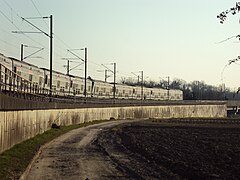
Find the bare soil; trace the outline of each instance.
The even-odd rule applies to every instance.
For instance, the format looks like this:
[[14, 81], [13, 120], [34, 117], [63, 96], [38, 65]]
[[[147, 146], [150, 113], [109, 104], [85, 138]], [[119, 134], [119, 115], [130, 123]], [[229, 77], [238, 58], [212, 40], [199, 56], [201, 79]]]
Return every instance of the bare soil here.
[[158, 120], [139, 121], [135, 122], [131, 121], [120, 121], [110, 122], [78, 129], [64, 135], [58, 138], [44, 147], [30, 167], [29, 171], [24, 175], [24, 179], [240, 179], [240, 120], [182, 120]]
[[[118, 127], [118, 129], [114, 131], [110, 131], [101, 134], [99, 138], [100, 144], [104, 141], [106, 141], [119, 151], [124, 152], [128, 155], [130, 161], [124, 164], [120, 159], [118, 163], [125, 167], [136, 174], [135, 178], [152, 179], [240, 179], [240, 129], [239, 120], [225, 120], [221, 121], [215, 120], [201, 120], [187, 121], [169, 120], [167, 121], [149, 121], [134, 123]], [[109, 147], [106, 143], [102, 146]]]

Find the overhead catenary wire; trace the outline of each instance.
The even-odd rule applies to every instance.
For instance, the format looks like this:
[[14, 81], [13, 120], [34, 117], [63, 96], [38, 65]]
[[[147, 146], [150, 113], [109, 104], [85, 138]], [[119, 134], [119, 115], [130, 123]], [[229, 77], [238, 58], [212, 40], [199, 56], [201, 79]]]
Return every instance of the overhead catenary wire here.
[[[11, 22], [12, 25], [18, 30], [19, 30], [19, 32], [25, 36], [33, 42], [45, 48], [45, 49], [49, 49], [49, 48], [41, 43], [40, 43], [32, 38], [25, 34], [24, 33], [14, 22], [10, 20], [10, 18], [1, 11], [1, 12], [8, 21]], [[22, 19], [22, 17], [18, 14], [20, 13], [18, 13], [11, 7], [9, 3], [8, 3], [4, 0], [5, 3], [18, 18]], [[59, 55], [60, 56], [59, 54], [55, 52], [55, 54]], [[46, 56], [49, 54], [46, 52], [44, 53], [47, 53]]]
[[[45, 49], [49, 49], [49, 48], [41, 43], [40, 43], [37, 41], [36, 41], [27, 35], [23, 33], [23, 32], [18, 26], [12, 19], [13, 18], [9, 18], [1, 9], [0, 11], [1, 13], [5, 19], [7, 19], [8, 22], [18, 30], [20, 31], [18, 32], [22, 32], [24, 36], [31, 40], [33, 42], [45, 48]], [[18, 13], [11, 7], [9, 3], [8, 3], [4, 0], [5, 3], [10, 10], [11, 8], [11, 12], [15, 13], [13, 14], [15, 15], [19, 18], [24, 19], [18, 14], [20, 13]], [[54, 50], [54, 55], [56, 55], [58, 57], [62, 57], [62, 55], [55, 51]], [[48, 56], [48, 53], [45, 52], [45, 55]], [[18, 49], [20, 48], [14, 47]]]
[[235, 35], [237, 36], [232, 36], [226, 39], [215, 43], [215, 44], [219, 44], [227, 41], [234, 38], [239, 38], [240, 41], [240, 35]]
[[[43, 17], [42, 14], [41, 14], [33, 0], [31, 0], [32, 3], [34, 7], [38, 13], [39, 16], [42, 17]], [[49, 27], [49, 26], [43, 18], [43, 21], [47, 27], [48, 29]]]
[[[39, 16], [42, 17], [43, 17], [41, 13], [37, 7], [37, 6], [34, 2], [33, 0], [30, 0], [32, 4], [38, 13]], [[62, 40], [54, 33], [53, 34], [56, 39], [57, 39], [68, 48], [71, 48]], [[49, 26], [43, 18], [43, 21], [45, 24], [48, 29], [49, 27]], [[56, 44], [54, 45], [56, 46], [60, 49], [65, 49], [61, 47]], [[58, 57], [61, 57], [60, 53], [57, 53]]]
[[[24, 36], [25, 36], [32, 41], [40, 45], [41, 46], [43, 46], [44, 48], [48, 48], [46, 47], [44, 47], [45, 46], [27, 35], [23, 33], [23, 31], [9, 18], [1, 9], [0, 12], [17, 30], [19, 30], [19, 32], [22, 32]], [[17, 15], [17, 17], [21, 18], [21, 16], [19, 16], [19, 15], [8, 3], [4, 0], [4, 1], [11, 10], [13, 12]]]
[[[59, 36], [54, 33], [53, 34], [60, 42], [61, 40], [61, 43], [65, 45], [69, 50], [70, 48]], [[34, 7], [38, 13], [38, 15], [42, 17], [42, 15], [36, 5], [33, 0], [31, 0], [32, 3]], [[49, 26], [43, 18], [43, 20], [47, 28], [49, 28]]]
[[[66, 45], [68, 44], [66, 43], [58, 36], [54, 33], [53, 33], [56, 38], [57, 39], [64, 45], [69, 49], [72, 49], [68, 46], [70, 45]], [[42, 16], [42, 15], [36, 5], [33, 0], [31, 0], [32, 3], [34, 7], [37, 11], [40, 16]], [[90, 63], [94, 64], [98, 66], [102, 66], [92, 61], [87, 61]], [[47, 27], [50, 27], [48, 25], [44, 20], [43, 18], [43, 20]], [[77, 53], [74, 53], [74, 55], [80, 57]], [[81, 59], [83, 60], [82, 57]], [[61, 47], [60, 48], [61, 50]]]
[[[25, 34], [24, 34], [22, 29], [18, 26], [14, 20], [14, 16], [20, 18], [18, 19], [23, 19], [19, 13], [5, 0], [3, 0], [3, 1], [11, 11], [11, 17], [10, 17], [7, 15], [0, 9], [0, 13], [6, 18], [8, 22], [18, 30], [23, 33], [23, 35], [36, 44], [41, 45], [39, 46], [44, 47], [45, 50], [49, 50], [49, 47], [45, 45]], [[89, 70], [90, 73], [98, 74], [96, 69], [100, 69], [95, 67], [102, 67], [100, 63], [97, 63], [91, 60], [88, 61], [88, 62], [93, 65], [95, 66], [94, 70]], [[58, 36], [54, 33], [53, 34], [55, 38], [56, 39], [69, 49], [70, 49], [70, 46], [65, 42]], [[42, 18], [42, 15], [34, 0], [30, 0], [33, 6], [36, 10], [40, 17], [41, 16]], [[62, 52], [64, 51], [58, 52], [55, 48], [54, 54], [56, 57], [61, 58], [63, 57]], [[57, 45], [59, 44], [54, 44], [54, 46], [58, 47], [58, 49], [64, 49], [60, 46]], [[46, 27], [50, 27], [49, 26], [43, 18], [43, 22], [45, 23]], [[45, 51], [43, 52], [45, 56], [49, 55], [47, 51]], [[118, 73], [119, 75], [123, 75], [123, 73], [119, 72]], [[16, 45], [14, 48], [18, 49], [18, 47]], [[57, 66], [58, 66], [58, 64], [54, 65]], [[77, 55], [79, 54], [77, 53], [76, 53]], [[26, 19], [25, 17], [24, 19]], [[80, 55], [79, 57], [81, 57]], [[93, 67], [92, 65], [91, 67]]]

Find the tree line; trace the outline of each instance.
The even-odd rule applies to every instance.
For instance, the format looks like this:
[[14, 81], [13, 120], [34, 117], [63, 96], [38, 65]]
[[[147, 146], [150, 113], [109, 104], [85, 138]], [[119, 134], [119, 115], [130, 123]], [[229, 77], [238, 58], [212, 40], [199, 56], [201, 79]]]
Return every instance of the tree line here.
[[[170, 81], [163, 79], [158, 82], [150, 80], [147, 80], [143, 81], [143, 86], [146, 87], [153, 88], [174, 89], [178, 89], [183, 91], [183, 99], [186, 100], [240, 100], [240, 93], [238, 93], [238, 88], [233, 91], [230, 90], [230, 88], [224, 87], [224, 85], [215, 86], [206, 84], [204, 81], [198, 81], [196, 80], [189, 83], [184, 80], [175, 78], [171, 81]], [[137, 82], [135, 79], [131, 78], [121, 78], [121, 83], [134, 86], [140, 86], [142, 85], [142, 81], [138, 79]]]

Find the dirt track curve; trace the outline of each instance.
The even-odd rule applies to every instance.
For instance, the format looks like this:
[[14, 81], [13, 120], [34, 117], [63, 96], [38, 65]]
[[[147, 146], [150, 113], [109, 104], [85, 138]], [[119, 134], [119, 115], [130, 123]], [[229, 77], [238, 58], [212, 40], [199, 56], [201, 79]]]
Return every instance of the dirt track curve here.
[[[32, 164], [29, 170], [23, 177], [23, 179], [35, 180], [40, 179], [107, 179], [118, 178], [122, 179], [129, 178], [131, 179], [131, 172], [127, 172], [125, 169], [120, 167], [115, 160], [114, 156], [121, 156], [120, 154], [116, 154], [112, 153], [109, 155], [107, 151], [97, 141], [97, 136], [100, 132], [105, 131], [115, 126], [120, 124], [130, 122], [128, 121], [113, 121], [81, 128], [74, 130], [54, 140], [44, 147], [41, 151], [38, 156]], [[128, 158], [122, 156], [122, 159], [128, 161]]]
[[218, 120], [212, 119], [179, 119], [175, 120], [165, 120], [129, 121], [113, 121], [81, 128], [70, 132], [56, 139], [47, 145], [42, 149], [32, 165], [29, 171], [23, 179], [79, 179], [83, 180], [102, 179], [240, 179], [240, 119], [222, 119]]

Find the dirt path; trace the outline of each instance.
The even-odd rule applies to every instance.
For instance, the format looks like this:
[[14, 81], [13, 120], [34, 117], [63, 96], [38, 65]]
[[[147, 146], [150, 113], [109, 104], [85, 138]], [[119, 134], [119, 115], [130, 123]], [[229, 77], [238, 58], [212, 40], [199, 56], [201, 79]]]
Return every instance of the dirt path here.
[[114, 121], [81, 128], [70, 132], [56, 139], [46, 146], [32, 165], [30, 170], [25, 179], [111, 179], [240, 179], [240, 147], [240, 120], [233, 120], [229, 119], [225, 120], [197, 120], [183, 120], [147, 121], [136, 122], [134, 121]]
[[106, 153], [100, 145], [96, 143], [94, 143], [99, 133], [120, 124], [129, 122], [131, 121], [113, 121], [94, 125], [74, 130], [54, 140], [45, 146], [41, 151], [39, 155], [32, 164], [31, 167], [24, 177], [24, 179], [35, 179], [33, 180], [42, 179], [107, 179], [117, 178], [124, 179], [130, 177], [120, 169], [119, 169], [117, 164], [110, 158], [108, 153]]

